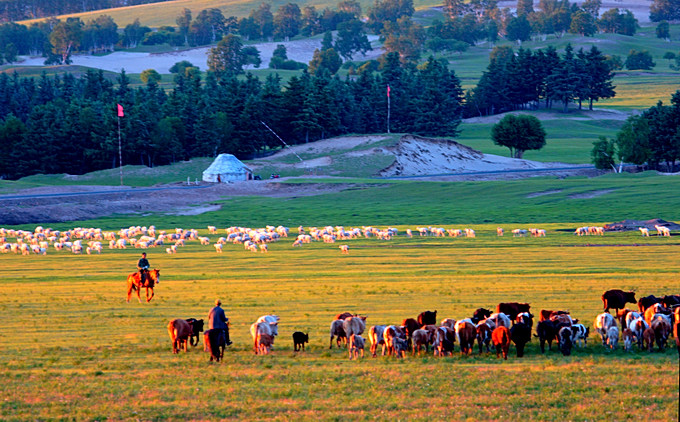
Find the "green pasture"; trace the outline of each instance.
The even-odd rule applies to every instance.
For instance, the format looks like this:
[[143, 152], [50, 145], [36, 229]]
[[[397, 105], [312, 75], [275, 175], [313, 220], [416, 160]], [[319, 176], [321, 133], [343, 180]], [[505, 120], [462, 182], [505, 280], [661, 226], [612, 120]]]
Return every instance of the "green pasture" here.
[[[125, 302], [125, 275], [133, 270], [140, 250], [106, 250], [100, 255], [77, 255], [52, 250], [45, 256], [0, 255], [3, 278], [0, 288], [0, 307], [6, 319], [0, 364], [0, 417], [4, 420], [232, 420], [363, 420], [372, 419], [417, 420], [620, 420], [648, 418], [671, 420], [677, 416], [677, 355], [674, 347], [661, 352], [607, 352], [592, 333], [587, 346], [566, 358], [555, 350], [542, 355], [534, 338], [524, 358], [516, 358], [513, 345], [508, 361], [498, 360], [493, 353], [464, 357], [457, 351], [453, 357], [382, 357], [348, 361], [345, 350], [328, 349], [328, 328], [334, 315], [345, 310], [368, 315], [367, 324], [396, 324], [425, 310], [438, 310], [438, 318], [466, 318], [478, 307], [493, 308], [500, 301], [529, 301], [534, 309], [567, 309], [589, 327], [602, 308], [601, 291], [612, 288], [636, 289], [638, 296], [678, 293], [677, 238], [641, 237], [638, 232], [607, 234], [603, 237], [576, 237], [571, 232], [576, 224], [557, 223], [532, 225], [548, 231], [546, 238], [496, 237], [497, 224], [509, 230], [531, 226], [507, 224], [510, 218], [487, 225], [458, 223], [445, 228], [473, 227], [477, 238], [404, 237], [405, 225], [393, 240], [362, 239], [342, 241], [350, 246], [350, 255], [342, 256], [336, 244], [312, 243], [293, 249], [291, 238], [270, 244], [269, 254], [246, 252], [242, 245], [225, 245], [223, 255], [192, 240], [175, 255], [166, 255], [162, 248], [148, 250], [151, 264], [163, 272], [152, 303]], [[176, 356], [171, 354], [166, 325], [172, 318], [205, 317], [215, 298], [221, 298], [230, 321], [233, 342], [222, 363], [210, 363], [201, 346]], [[279, 335], [271, 356], [253, 356], [249, 327], [258, 316], [271, 313], [280, 316]], [[306, 352], [294, 353], [290, 334], [297, 330], [309, 332], [310, 342]], [[211, 216], [211, 223], [222, 229], [239, 220], [226, 214]], [[270, 224], [289, 219], [305, 225], [305, 218], [291, 209]], [[378, 210], [369, 209], [361, 220], [366, 226], [381, 221]], [[198, 228], [201, 235], [208, 235], [203, 220], [185, 220], [184, 228]], [[421, 202], [422, 225], [439, 224]], [[155, 218], [158, 228], [172, 231], [178, 226], [163, 218]], [[140, 223], [142, 219], [120, 219], [120, 228]], [[341, 223], [332, 212], [324, 218], [328, 224]], [[254, 222], [261, 208], [249, 208]]]

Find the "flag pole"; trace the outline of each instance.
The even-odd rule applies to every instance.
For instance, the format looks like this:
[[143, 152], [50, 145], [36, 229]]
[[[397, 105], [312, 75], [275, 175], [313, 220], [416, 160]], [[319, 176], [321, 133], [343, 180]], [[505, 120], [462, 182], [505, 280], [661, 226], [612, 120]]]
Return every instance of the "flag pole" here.
[[120, 116], [117, 117], [118, 123], [118, 141], [119, 163], [120, 181], [120, 185], [123, 186], [123, 181], [122, 160], [122, 146], [121, 139], [120, 120]]
[[387, 85], [387, 132], [389, 135], [390, 131], [390, 111], [391, 107], [390, 100], [390, 87], [391, 86]]

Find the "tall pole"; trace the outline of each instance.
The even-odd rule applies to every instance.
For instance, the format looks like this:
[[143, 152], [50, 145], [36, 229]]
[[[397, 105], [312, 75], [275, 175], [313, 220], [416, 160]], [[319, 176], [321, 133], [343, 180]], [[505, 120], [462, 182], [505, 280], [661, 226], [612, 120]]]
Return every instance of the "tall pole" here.
[[120, 120], [120, 116], [117, 117], [118, 123], [118, 139], [119, 159], [119, 163], [120, 181], [120, 185], [123, 186], [123, 181], [122, 160], [122, 144], [121, 139]]
[[391, 107], [390, 100], [390, 87], [388, 84], [387, 89], [387, 132], [389, 135], [390, 131], [390, 111]]

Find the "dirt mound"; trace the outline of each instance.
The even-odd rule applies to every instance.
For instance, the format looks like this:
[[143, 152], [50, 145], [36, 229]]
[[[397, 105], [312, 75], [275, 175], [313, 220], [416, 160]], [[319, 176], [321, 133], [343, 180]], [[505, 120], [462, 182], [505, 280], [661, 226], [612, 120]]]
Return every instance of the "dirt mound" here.
[[666, 221], [662, 219], [653, 219], [645, 221], [637, 220], [625, 220], [620, 222], [604, 225], [605, 231], [636, 231], [640, 227], [645, 227], [651, 231], [654, 230], [656, 225], [667, 227], [671, 230], [680, 230], [680, 225], [674, 222]]
[[473, 172], [489, 172], [509, 170], [540, 169], [556, 167], [556, 163], [545, 163], [486, 154], [469, 147], [447, 139], [436, 139], [410, 135], [404, 135], [395, 147], [384, 148], [389, 153], [395, 156], [395, 162], [380, 172], [380, 176], [386, 177], [405, 176], [418, 176]]

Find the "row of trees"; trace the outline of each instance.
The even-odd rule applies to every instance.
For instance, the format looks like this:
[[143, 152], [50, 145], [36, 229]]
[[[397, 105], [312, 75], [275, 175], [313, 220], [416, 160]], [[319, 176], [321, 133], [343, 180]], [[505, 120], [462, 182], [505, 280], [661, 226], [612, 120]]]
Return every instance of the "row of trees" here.
[[210, 72], [202, 82], [198, 73], [178, 74], [175, 88], [168, 93], [160, 89], [152, 78], [145, 87], [132, 89], [124, 72], [120, 75], [115, 86], [99, 72], [89, 71], [79, 80], [69, 74], [59, 77], [41, 77], [38, 81], [0, 74], [0, 177], [16, 178], [36, 173], [66, 173], [77, 174], [115, 166], [118, 160], [116, 103], [123, 105], [126, 116], [120, 119], [125, 163], [153, 166], [200, 156], [211, 156], [224, 151], [244, 158], [281, 145], [260, 122], [265, 122], [289, 143], [296, 144], [348, 133], [378, 133], [387, 131], [387, 86], [390, 86], [391, 114], [390, 125], [391, 131], [415, 133], [430, 136], [455, 136], [461, 119], [463, 93], [458, 79], [445, 63], [431, 58], [418, 68], [401, 65], [398, 55], [389, 54], [380, 73], [363, 72], [356, 80], [334, 78], [324, 71], [292, 77], [283, 88], [279, 76], [269, 76], [264, 82], [249, 74], [243, 80], [224, 73], [219, 79]]
[[553, 102], [561, 102], [566, 113], [571, 102], [578, 101], [580, 109], [583, 101], [587, 101], [591, 110], [594, 102], [600, 99], [613, 97], [615, 93], [612, 81], [614, 75], [606, 57], [594, 45], [588, 52], [581, 49], [575, 53], [569, 43], [561, 57], [553, 47], [533, 52], [520, 48], [516, 53], [509, 47], [495, 47], [490, 56], [490, 63], [480, 79], [478, 86], [466, 95], [465, 116], [485, 115], [501, 113], [506, 111], [538, 107], [541, 100], [545, 101], [546, 107], [550, 108]]
[[671, 105], [667, 106], [660, 102], [656, 105], [644, 111], [641, 115], [629, 117], [613, 139], [602, 137], [595, 143], [591, 154], [593, 162], [597, 168], [620, 171], [623, 163], [645, 165], [652, 169], [676, 172], [676, 162], [680, 157], [680, 90], [674, 93], [671, 98]]

